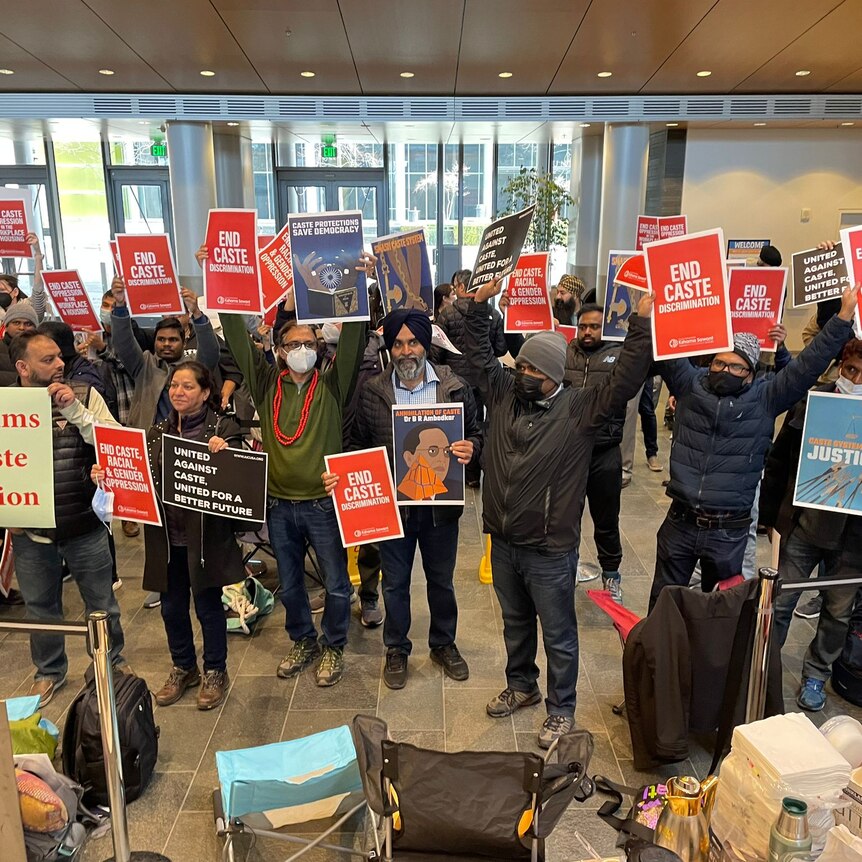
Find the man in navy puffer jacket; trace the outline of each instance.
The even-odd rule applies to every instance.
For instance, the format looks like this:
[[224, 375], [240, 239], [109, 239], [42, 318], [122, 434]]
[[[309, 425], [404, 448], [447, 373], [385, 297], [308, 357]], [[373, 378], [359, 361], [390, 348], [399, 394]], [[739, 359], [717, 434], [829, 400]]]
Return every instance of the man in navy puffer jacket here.
[[802, 398], [850, 336], [859, 285], [845, 290], [839, 311], [797, 358], [773, 376], [754, 378], [759, 352], [758, 340], [747, 332], [734, 336], [734, 351], [716, 354], [708, 368], [695, 368], [685, 359], [660, 362], [656, 366], [677, 401], [667, 494], [674, 500], [657, 536], [656, 568], [648, 606], [651, 610], [663, 586], [688, 584], [697, 561], [701, 562], [703, 591], [711, 591], [717, 582], [740, 573], [750, 521], [750, 513], [777, 417]]

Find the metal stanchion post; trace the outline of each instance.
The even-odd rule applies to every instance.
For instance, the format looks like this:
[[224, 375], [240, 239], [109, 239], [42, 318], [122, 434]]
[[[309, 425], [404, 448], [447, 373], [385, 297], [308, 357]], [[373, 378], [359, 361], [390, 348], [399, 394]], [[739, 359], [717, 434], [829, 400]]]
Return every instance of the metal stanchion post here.
[[110, 655], [111, 646], [107, 612], [99, 611], [89, 615], [88, 620], [89, 635], [93, 658], [97, 698], [99, 709], [101, 736], [111, 819], [111, 826], [114, 855], [108, 862], [170, 862], [164, 855], [147, 851], [130, 851], [119, 735], [117, 722], [113, 672]]
[[774, 614], [773, 610], [775, 590], [778, 573], [777, 569], [764, 567], [759, 569], [760, 592], [756, 616], [754, 637], [746, 703], [745, 723], [756, 721], [764, 718], [767, 681], [767, 668], [773, 628]]

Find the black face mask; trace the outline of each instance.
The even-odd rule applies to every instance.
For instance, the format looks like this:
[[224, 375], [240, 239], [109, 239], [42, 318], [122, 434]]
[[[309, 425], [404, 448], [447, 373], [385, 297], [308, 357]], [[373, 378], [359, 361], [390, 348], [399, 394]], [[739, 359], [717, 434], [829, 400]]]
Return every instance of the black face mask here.
[[517, 397], [521, 400], [527, 402], [535, 402], [543, 399], [545, 396], [542, 390], [544, 380], [526, 374], [522, 372], [515, 373], [514, 390]]
[[726, 371], [713, 371], [709, 370], [707, 380], [708, 388], [715, 394], [720, 397], [735, 395], [742, 391], [747, 385], [746, 378], [737, 377]]

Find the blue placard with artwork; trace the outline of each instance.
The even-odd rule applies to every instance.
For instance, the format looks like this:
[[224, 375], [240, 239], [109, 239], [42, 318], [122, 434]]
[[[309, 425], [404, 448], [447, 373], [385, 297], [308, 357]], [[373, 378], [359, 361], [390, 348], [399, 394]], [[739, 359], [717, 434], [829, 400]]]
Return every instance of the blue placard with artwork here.
[[372, 253], [377, 257], [376, 272], [383, 305], [387, 314], [400, 308], [415, 309], [432, 316], [434, 287], [424, 230], [418, 229], [378, 238], [371, 243]]
[[614, 280], [619, 267], [629, 258], [639, 253], [635, 251], [611, 250], [609, 254], [607, 279], [606, 283], [602, 329], [602, 340], [609, 341], [623, 341], [628, 333], [628, 320], [637, 304], [633, 304], [631, 293], [629, 288], [623, 285], [616, 284]]
[[835, 393], [809, 392], [793, 505], [862, 516], [862, 398]]
[[299, 323], [339, 322], [370, 319], [367, 287], [365, 273], [356, 269], [363, 250], [362, 220], [360, 211], [294, 215], [288, 217], [297, 319]]

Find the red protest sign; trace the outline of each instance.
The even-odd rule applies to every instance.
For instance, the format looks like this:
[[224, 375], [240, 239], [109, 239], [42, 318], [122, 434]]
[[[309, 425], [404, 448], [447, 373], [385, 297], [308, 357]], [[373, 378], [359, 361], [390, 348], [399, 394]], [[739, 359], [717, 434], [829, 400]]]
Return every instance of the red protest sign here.
[[546, 331], [553, 328], [553, 318], [548, 294], [547, 275], [549, 252], [522, 254], [509, 278], [507, 290], [508, 304], [505, 309], [504, 324], [504, 332], [511, 333]]
[[637, 220], [636, 239], [635, 249], [640, 252], [646, 243], [656, 241], [659, 239], [658, 217], [640, 215]]
[[732, 350], [732, 332], [725, 263], [723, 230], [717, 229], [647, 244], [644, 249], [649, 287], [655, 298], [652, 320], [653, 351], [655, 359], [677, 358]]
[[97, 332], [103, 330], [99, 319], [94, 311], [79, 274], [75, 269], [66, 271], [46, 271], [42, 273], [43, 282], [62, 321], [67, 324], [75, 331], [84, 331]]
[[[844, 261], [850, 286], [862, 283], [862, 226], [840, 230], [841, 244], [844, 250]], [[856, 333], [862, 332], [862, 290], [857, 298], [856, 325]]]
[[555, 322], [555, 330], [563, 334], [567, 342], [570, 343], [577, 338], [577, 326], [563, 325]]
[[96, 424], [94, 430], [97, 463], [107, 471], [104, 483], [105, 488], [114, 493], [114, 517], [158, 526], [162, 524], [154, 489], [147, 451], [145, 430], [109, 425]]
[[257, 239], [257, 244], [258, 250], [261, 250], [267, 246], [275, 237], [275, 235], [269, 234], [258, 234]]
[[293, 289], [293, 274], [291, 253], [289, 224], [285, 224], [279, 233], [264, 247], [259, 252], [259, 259], [264, 309], [268, 311], [280, 302], [283, 297]]
[[204, 268], [204, 293], [208, 308], [219, 313], [261, 314], [264, 310], [262, 305], [260, 272], [257, 257], [257, 210], [239, 209], [211, 209], [209, 213], [206, 236], [208, 255]]
[[29, 225], [30, 215], [32, 211], [32, 197], [29, 188], [16, 188], [0, 187], [0, 257], [32, 257], [32, 248], [26, 243], [25, 238], [30, 231]]
[[110, 240], [109, 244], [112, 256], [115, 274], [121, 276], [122, 272], [118, 248], [117, 241], [115, 240]]
[[326, 470], [340, 477], [333, 495], [337, 520], [344, 547], [404, 537], [397, 505], [391, 469], [386, 447], [325, 456]]
[[168, 236], [167, 234], [117, 234], [116, 239], [120, 262], [120, 269], [124, 277], [127, 302], [131, 315], [149, 315], [184, 314], [185, 310], [181, 298]]
[[629, 287], [639, 290], [647, 291], [648, 289], [644, 258], [642, 254], [638, 254], [627, 259], [623, 263], [618, 269], [614, 277], [614, 282]]
[[677, 216], [667, 216], [658, 218], [659, 241], [687, 234], [687, 217], [683, 215]]
[[782, 320], [788, 269], [780, 267], [733, 267], [729, 274], [729, 293], [732, 327], [733, 333], [748, 332], [758, 337], [762, 351], [772, 352], [776, 351], [776, 343], [768, 337], [768, 330]]

